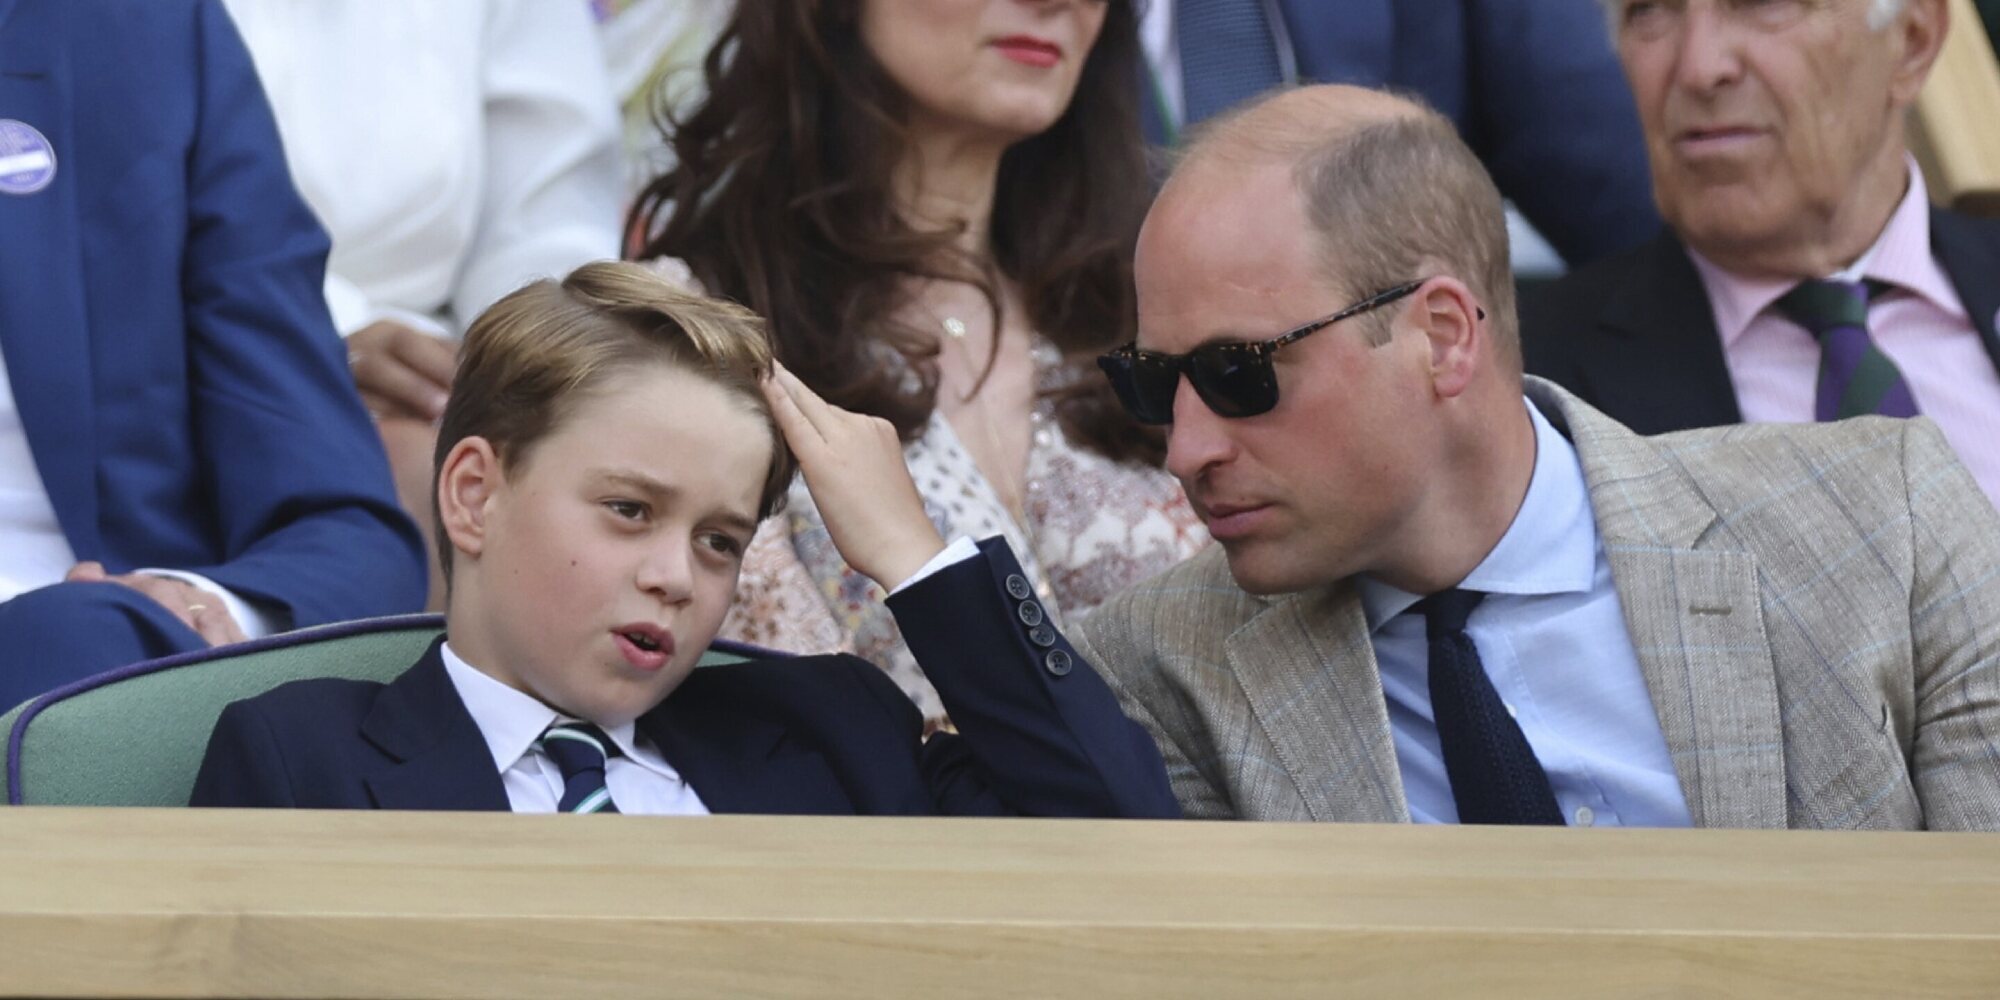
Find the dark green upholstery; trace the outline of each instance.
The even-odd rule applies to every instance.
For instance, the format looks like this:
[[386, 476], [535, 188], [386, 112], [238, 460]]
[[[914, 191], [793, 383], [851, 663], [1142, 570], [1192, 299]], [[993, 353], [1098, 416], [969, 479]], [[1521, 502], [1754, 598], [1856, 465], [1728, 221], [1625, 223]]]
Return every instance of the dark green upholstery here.
[[[226, 705], [298, 678], [339, 677], [387, 682], [411, 665], [443, 630], [439, 615], [410, 615], [331, 625], [222, 649], [172, 657], [104, 674], [30, 701], [0, 717], [0, 739], [4, 739], [7, 801], [15, 804], [164, 806], [185, 805], [215, 720]], [[738, 661], [755, 651], [719, 644], [703, 657], [702, 666]]]

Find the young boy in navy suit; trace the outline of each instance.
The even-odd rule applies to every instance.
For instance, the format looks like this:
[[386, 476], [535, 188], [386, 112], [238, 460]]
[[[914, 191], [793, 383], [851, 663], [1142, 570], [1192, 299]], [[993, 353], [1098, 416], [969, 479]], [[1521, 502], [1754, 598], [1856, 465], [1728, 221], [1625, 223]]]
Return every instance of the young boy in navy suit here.
[[[760, 321], [739, 307], [682, 293], [638, 266], [603, 262], [514, 292], [472, 324], [439, 436], [435, 506], [449, 589], [446, 636], [391, 684], [325, 679], [295, 682], [228, 707], [218, 721], [192, 795], [194, 805], [548, 811], [1171, 816], [1179, 814], [1152, 740], [1119, 712], [1114, 695], [1043, 618], [1003, 541], [943, 543], [926, 518], [890, 425], [828, 405], [772, 361]], [[889, 605], [960, 729], [924, 740], [918, 711], [875, 667], [848, 655], [778, 658], [693, 670], [730, 606], [741, 556], [758, 522], [776, 508], [794, 471], [794, 454], [842, 555], [890, 592]]]

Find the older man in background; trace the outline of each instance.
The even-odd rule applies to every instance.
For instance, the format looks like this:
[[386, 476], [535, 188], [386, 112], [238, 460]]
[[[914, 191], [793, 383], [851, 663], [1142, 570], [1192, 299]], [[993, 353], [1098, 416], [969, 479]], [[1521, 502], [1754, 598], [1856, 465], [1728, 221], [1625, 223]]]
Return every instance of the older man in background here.
[[1866, 414], [1932, 416], [1991, 499], [2000, 494], [2000, 224], [1930, 208], [1923, 178], [1906, 148], [1905, 121], [1948, 30], [1946, 0], [1774, 0], [1752, 4], [1709, 0], [1610, 0], [1618, 52], [1639, 102], [1657, 201], [1671, 231], [1635, 253], [1577, 272], [1523, 304], [1527, 369], [1556, 381], [1643, 434], [1747, 421], [1825, 421]]
[[1189, 816], [1292, 820], [1756, 827], [2000, 829], [2000, 520], [1928, 419], [1731, 428], [1644, 439], [1546, 381], [1522, 378], [1500, 195], [1446, 119], [1373, 91], [1325, 87], [1287, 93], [1225, 120], [1197, 141], [1153, 205], [1136, 248], [1139, 342], [1102, 362], [1135, 417], [1169, 426], [1168, 463], [1219, 545], [1102, 606], [1072, 633], [1162, 749], [1177, 795]]

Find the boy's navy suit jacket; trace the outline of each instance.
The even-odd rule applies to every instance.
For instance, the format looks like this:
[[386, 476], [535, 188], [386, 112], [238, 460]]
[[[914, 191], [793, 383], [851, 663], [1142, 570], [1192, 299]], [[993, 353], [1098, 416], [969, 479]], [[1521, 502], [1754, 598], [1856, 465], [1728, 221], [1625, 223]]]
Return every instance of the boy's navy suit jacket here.
[[[849, 654], [767, 659], [696, 670], [660, 705], [637, 724], [715, 813], [1176, 817], [1180, 814], [1155, 745], [1140, 727], [1123, 716], [1110, 689], [1044, 618], [1009, 549], [996, 539], [982, 544], [980, 554], [928, 577], [889, 600], [908, 643], [942, 697], [959, 732], [922, 740], [922, 718], [911, 702], [875, 667]], [[509, 801], [487, 745], [450, 681], [436, 644], [409, 670], [388, 684], [337, 679], [304, 680], [228, 706], [218, 722], [193, 792], [194, 805], [338, 808], [508, 810]]]

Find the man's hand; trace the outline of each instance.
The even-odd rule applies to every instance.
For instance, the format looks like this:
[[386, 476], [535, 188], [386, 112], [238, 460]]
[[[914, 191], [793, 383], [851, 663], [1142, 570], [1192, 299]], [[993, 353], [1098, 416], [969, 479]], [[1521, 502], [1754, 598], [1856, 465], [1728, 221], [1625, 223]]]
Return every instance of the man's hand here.
[[391, 320], [381, 320], [352, 334], [345, 340], [354, 377], [367, 408], [379, 418], [403, 417], [435, 422], [442, 415], [456, 366], [456, 346], [449, 341], [417, 331]]
[[902, 446], [892, 425], [880, 418], [856, 414], [827, 403], [780, 365], [762, 386], [779, 425], [795, 455], [834, 544], [849, 564], [891, 592], [944, 549], [944, 542], [924, 511], [922, 501], [905, 465]]
[[244, 641], [246, 637], [239, 624], [227, 611], [219, 597], [183, 581], [172, 578], [133, 573], [111, 576], [96, 560], [77, 563], [65, 576], [66, 582], [105, 582], [119, 584], [135, 590], [152, 599], [197, 633], [212, 646]]

